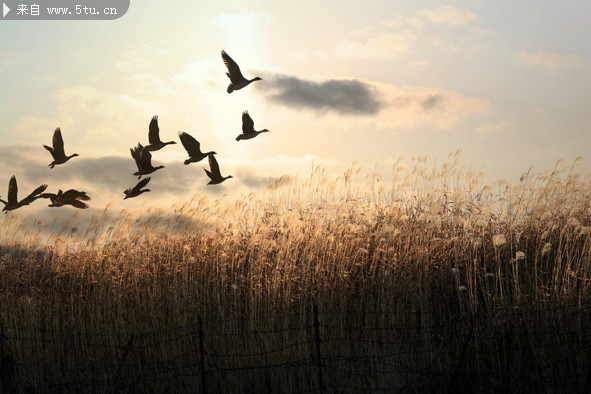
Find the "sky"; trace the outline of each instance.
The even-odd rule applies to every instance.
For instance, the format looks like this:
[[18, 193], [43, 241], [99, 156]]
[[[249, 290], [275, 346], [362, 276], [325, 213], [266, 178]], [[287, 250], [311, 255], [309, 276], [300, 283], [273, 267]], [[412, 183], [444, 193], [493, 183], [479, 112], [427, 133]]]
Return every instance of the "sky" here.
[[[408, 162], [414, 157], [444, 158], [462, 148], [462, 163], [484, 169], [490, 179], [506, 179], [515, 183], [528, 168], [543, 172], [562, 158], [568, 163], [583, 155], [582, 165], [591, 169], [591, 33], [591, 2], [583, 0], [499, 1], [307, 1], [176, 1], [171, 4], [149, 0], [132, 1], [127, 14], [113, 21], [0, 21], [0, 195], [5, 196], [10, 175], [17, 175], [21, 197], [43, 182], [52, 190], [74, 188], [88, 190], [97, 209], [111, 202], [127, 208], [148, 202], [164, 205], [202, 193], [212, 196], [263, 188], [281, 176], [308, 173], [313, 164], [325, 165], [331, 172], [341, 173], [357, 160], [367, 169], [376, 166], [386, 174], [399, 157]], [[135, 167], [128, 150], [139, 142], [146, 145], [149, 120], [158, 114], [162, 141], [178, 141], [153, 154], [153, 162], [167, 167], [153, 174], [149, 192], [132, 201], [122, 201], [123, 190], [136, 184]], [[184, 166], [182, 162], [187, 156], [176, 134], [186, 131], [200, 141], [203, 149], [216, 151], [222, 174], [235, 176], [219, 186], [206, 186], [205, 162]], [[262, 77], [246, 88], [227, 95], [228, 81], [220, 54], [223, 48], [239, 65], [247, 78]], [[61, 127], [67, 154], [80, 154], [64, 165], [49, 170], [50, 154], [40, 146], [49, 143], [55, 128]], [[241, 112], [248, 109], [257, 129], [267, 128], [271, 131], [249, 141], [234, 141], [241, 130]]]

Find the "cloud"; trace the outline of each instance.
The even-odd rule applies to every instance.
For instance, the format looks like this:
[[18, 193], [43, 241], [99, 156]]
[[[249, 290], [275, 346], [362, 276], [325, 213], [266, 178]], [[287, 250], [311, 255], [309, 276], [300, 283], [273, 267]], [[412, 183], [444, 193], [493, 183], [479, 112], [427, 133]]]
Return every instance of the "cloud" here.
[[251, 167], [241, 167], [235, 170], [235, 178], [240, 180], [240, 182], [247, 186], [251, 188], [256, 189], [267, 187], [275, 183], [280, 178], [276, 176], [261, 175], [261, 171]]
[[356, 115], [374, 115], [380, 110], [381, 104], [379, 96], [372, 86], [358, 80], [329, 80], [318, 82], [301, 79], [293, 76], [279, 75], [271, 78], [266, 84], [262, 84], [256, 89], [267, 92], [266, 96], [267, 100], [289, 107], [310, 109], [320, 113], [331, 111], [341, 114]]
[[355, 57], [360, 57], [376, 59], [397, 57], [399, 55], [408, 53], [411, 47], [414, 47], [418, 36], [409, 29], [406, 29], [401, 32], [378, 32], [375, 36], [359, 40], [345, 40], [340, 42], [336, 48], [336, 53], [341, 56], [346, 58]]
[[449, 129], [472, 117], [488, 113], [492, 105], [489, 101], [479, 98], [466, 96], [461, 93], [440, 88], [430, 87], [396, 86], [387, 84], [374, 83], [375, 88], [379, 91], [382, 98], [383, 108], [376, 121], [380, 127], [389, 129], [406, 128], [435, 127], [441, 129]]
[[[85, 214], [94, 210], [103, 210], [108, 204], [114, 209], [130, 208], [135, 209], [146, 203], [153, 206], [167, 208], [175, 203], [189, 201], [195, 194], [219, 197], [226, 194], [235, 196], [266, 188], [274, 184], [284, 175], [296, 175], [301, 172], [307, 173], [314, 163], [336, 167], [338, 162], [322, 159], [314, 155], [296, 157], [281, 155], [252, 160], [229, 157], [218, 158], [222, 175], [233, 175], [233, 178], [220, 185], [210, 186], [204, 168], [208, 168], [207, 160], [189, 165], [184, 165], [181, 160], [166, 162], [158, 160], [164, 154], [156, 151], [153, 155], [153, 164], [166, 166], [150, 175], [151, 179], [147, 186], [151, 191], [135, 199], [123, 200], [125, 189], [135, 186], [138, 181], [137, 177], [131, 174], [137, 170], [131, 156], [77, 157], [65, 164], [50, 169], [46, 166], [50, 160], [48, 153], [39, 146], [0, 144], [0, 173], [5, 174], [0, 180], [0, 195], [6, 196], [10, 175], [16, 174], [21, 198], [34, 188], [45, 183], [49, 185], [47, 191], [55, 193], [59, 189], [66, 190], [72, 188], [86, 192], [91, 196], [90, 207]], [[27, 208], [17, 213], [27, 215], [39, 214], [47, 218], [58, 216], [63, 219], [77, 211], [67, 207], [63, 209], [48, 208], [44, 201], [38, 201]]]
[[519, 54], [519, 58], [524, 62], [531, 65], [543, 67], [548, 70], [554, 70], [578, 65], [590, 61], [586, 57], [574, 54], [567, 54], [551, 53], [543, 51], [539, 51], [535, 53], [523, 51]]
[[436, 24], [446, 24], [450, 26], [457, 26], [469, 23], [478, 19], [478, 15], [468, 10], [450, 5], [440, 5], [432, 9], [419, 10], [418, 14], [426, 19], [430, 22]]
[[[375, 122], [374, 126], [392, 129], [405, 128], [434, 127], [444, 129], [450, 128], [473, 116], [487, 113], [492, 105], [486, 100], [465, 96], [460, 93], [439, 88], [403, 86], [355, 80], [331, 80], [315, 82], [291, 76], [279, 75], [264, 79], [268, 82], [255, 87], [256, 91], [264, 94], [266, 99], [291, 110], [307, 109], [328, 118], [327, 122], [334, 124], [338, 120], [328, 115], [373, 115], [364, 119], [364, 129], [372, 126], [367, 122]], [[318, 128], [327, 127], [316, 120]]]
[[487, 134], [496, 132], [504, 130], [513, 124], [512, 122], [504, 121], [502, 122], [484, 125], [476, 129], [475, 132], [479, 134]]
[[253, 26], [262, 21], [266, 22], [270, 21], [270, 17], [262, 12], [252, 11], [250, 12], [230, 14], [226, 13], [218, 15], [210, 19], [210, 23], [215, 26], [228, 30], [239, 30]]
[[429, 63], [428, 61], [424, 60], [415, 60], [407, 63], [408, 66], [414, 68], [422, 68], [426, 67]]
[[269, 40], [269, 34], [264, 30], [271, 19], [267, 14], [260, 12], [253, 11], [251, 12], [229, 14], [225, 13], [214, 17], [210, 19], [210, 24], [216, 29], [212, 29], [213, 36], [217, 36], [215, 42], [228, 52], [240, 65], [240, 59], [246, 58], [248, 54], [256, 53], [258, 55], [252, 60], [260, 63], [249, 63], [249, 67], [259, 67], [267, 63], [266, 61], [267, 47]]
[[351, 32], [352, 38], [348, 38], [341, 41], [336, 45], [335, 52], [342, 57], [349, 58], [354, 57], [376, 59], [394, 58], [411, 53], [412, 49], [420, 43], [425, 46], [429, 43], [437, 43], [441, 41], [441, 35], [430, 31], [429, 26], [439, 26], [454, 27], [464, 25], [479, 19], [478, 15], [468, 10], [450, 5], [441, 5], [432, 9], [423, 9], [410, 16], [400, 15], [392, 19], [385, 20], [380, 23], [381, 30], [373, 26]]
[[115, 68], [119, 71], [127, 73], [137, 73], [138, 71], [147, 69], [156, 66], [161, 58], [162, 58], [170, 52], [164, 48], [158, 48], [145, 44], [136, 49], [131, 50], [121, 55], [120, 59], [115, 62]]
[[50, 116], [27, 116], [17, 120], [15, 127], [20, 133], [29, 137], [37, 137], [48, 143], [55, 128], [60, 127], [64, 136], [66, 153], [76, 151], [81, 154], [89, 150], [95, 153], [99, 148], [102, 152], [125, 151], [122, 146], [130, 146], [136, 144], [139, 138], [144, 139], [147, 134], [147, 129], [150, 115], [157, 113], [159, 105], [151, 101], [142, 99], [132, 95], [108, 93], [90, 86], [77, 85], [60, 88], [56, 94], [57, 102], [55, 112]]

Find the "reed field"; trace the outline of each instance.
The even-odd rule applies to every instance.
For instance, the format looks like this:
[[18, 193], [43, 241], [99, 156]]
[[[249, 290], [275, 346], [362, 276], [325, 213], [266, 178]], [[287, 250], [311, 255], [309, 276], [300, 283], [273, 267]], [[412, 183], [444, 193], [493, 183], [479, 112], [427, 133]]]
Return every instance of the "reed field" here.
[[151, 208], [118, 212], [108, 206], [83, 225], [76, 215], [59, 226], [42, 220], [28, 221], [12, 213], [0, 219], [0, 303], [2, 388], [6, 392], [277, 392], [581, 392], [591, 387], [591, 176], [575, 163], [559, 163], [547, 172], [523, 174], [518, 182], [487, 182], [483, 173], [464, 167], [458, 151], [443, 162], [421, 158], [393, 164], [392, 173], [382, 174], [353, 165], [346, 173], [335, 178], [318, 165], [305, 177], [284, 176], [269, 187], [239, 198], [195, 196], [166, 210]]

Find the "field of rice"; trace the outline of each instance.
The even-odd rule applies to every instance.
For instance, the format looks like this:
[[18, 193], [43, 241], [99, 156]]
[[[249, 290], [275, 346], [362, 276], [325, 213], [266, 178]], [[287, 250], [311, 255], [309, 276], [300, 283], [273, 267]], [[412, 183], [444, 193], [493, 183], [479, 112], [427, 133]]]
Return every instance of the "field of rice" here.
[[38, 392], [421, 392], [478, 391], [578, 392], [591, 388], [591, 175], [575, 164], [560, 163], [544, 173], [525, 172], [516, 184], [500, 181], [486, 185], [484, 174], [465, 168], [457, 152], [441, 163], [419, 157], [407, 166], [398, 161], [389, 175], [365, 171], [356, 164], [340, 177], [331, 177], [318, 165], [306, 178], [284, 176], [268, 188], [237, 199], [227, 197], [216, 200], [200, 195], [167, 210], [147, 208], [135, 212], [106, 208], [82, 226], [76, 215], [58, 227], [40, 220], [31, 223], [12, 213], [0, 219], [0, 283], [1, 375], [3, 391]]

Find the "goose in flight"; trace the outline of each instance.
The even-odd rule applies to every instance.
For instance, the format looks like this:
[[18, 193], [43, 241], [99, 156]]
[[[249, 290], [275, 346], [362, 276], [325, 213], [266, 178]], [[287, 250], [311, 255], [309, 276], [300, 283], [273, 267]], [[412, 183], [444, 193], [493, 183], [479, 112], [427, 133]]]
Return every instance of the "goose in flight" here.
[[184, 164], [187, 165], [193, 162], [198, 162], [210, 155], [216, 154], [215, 150], [203, 154], [200, 148], [200, 143], [192, 136], [185, 132], [179, 132], [179, 137], [183, 146], [189, 155], [189, 159], [184, 160]]
[[35, 190], [26, 197], [19, 202], [17, 197], [18, 189], [17, 182], [14, 174], [9, 181], [7, 201], [0, 199], [0, 201], [5, 205], [3, 209], [5, 212], [13, 210], [29, 204], [37, 199], [42, 192], [49, 186], [44, 184], [35, 189]]
[[237, 136], [236, 141], [239, 141], [243, 139], [251, 139], [255, 137], [259, 134], [263, 132], [269, 132], [269, 130], [265, 129], [258, 131], [254, 131], [254, 122], [248, 113], [248, 111], [244, 111], [242, 114], [242, 134]]
[[256, 77], [250, 80], [248, 80], [243, 76], [237, 63], [222, 49], [221, 54], [224, 63], [228, 70], [227, 75], [231, 82], [228, 86], [227, 91], [229, 93], [236, 90], [239, 90], [249, 85], [251, 82], [261, 80], [261, 77]]
[[66, 205], [70, 205], [76, 208], [80, 209], [84, 209], [88, 208], [88, 205], [82, 201], [89, 201], [91, 198], [83, 191], [79, 191], [72, 189], [70, 189], [64, 192], [60, 189], [57, 194], [51, 193], [44, 193], [40, 194], [37, 198], [45, 198], [50, 199], [51, 203], [48, 207], [60, 207]]
[[64, 150], [64, 144], [60, 128], [56, 128], [54, 132], [52, 141], [53, 147], [50, 147], [46, 145], [43, 145], [44, 148], [48, 150], [51, 154], [54, 160], [48, 166], [53, 169], [56, 165], [63, 164], [73, 157], [80, 156], [75, 153], [67, 157]]
[[143, 148], [149, 151], [155, 151], [159, 150], [165, 146], [169, 144], [176, 144], [176, 141], [162, 142], [160, 139], [159, 135], [158, 116], [154, 116], [150, 122], [149, 127], [149, 144]]
[[148, 192], [152, 190], [148, 189], [141, 189], [147, 185], [151, 178], [150, 177], [146, 177], [138, 182], [133, 188], [128, 188], [128, 189], [124, 191], [125, 196], [124, 199], [136, 197], [145, 192]]
[[138, 176], [138, 180], [143, 175], [147, 175], [152, 173], [157, 170], [165, 167], [162, 165], [157, 167], [153, 167], [151, 163], [151, 153], [142, 146], [140, 142], [138, 145], [130, 149], [131, 155], [135, 161], [138, 168], [138, 171], [133, 174]]
[[208, 155], [210, 170], [204, 169], [207, 175], [210, 179], [207, 185], [213, 185], [221, 183], [227, 179], [232, 177], [231, 175], [224, 177], [221, 175], [218, 163], [213, 154]]

